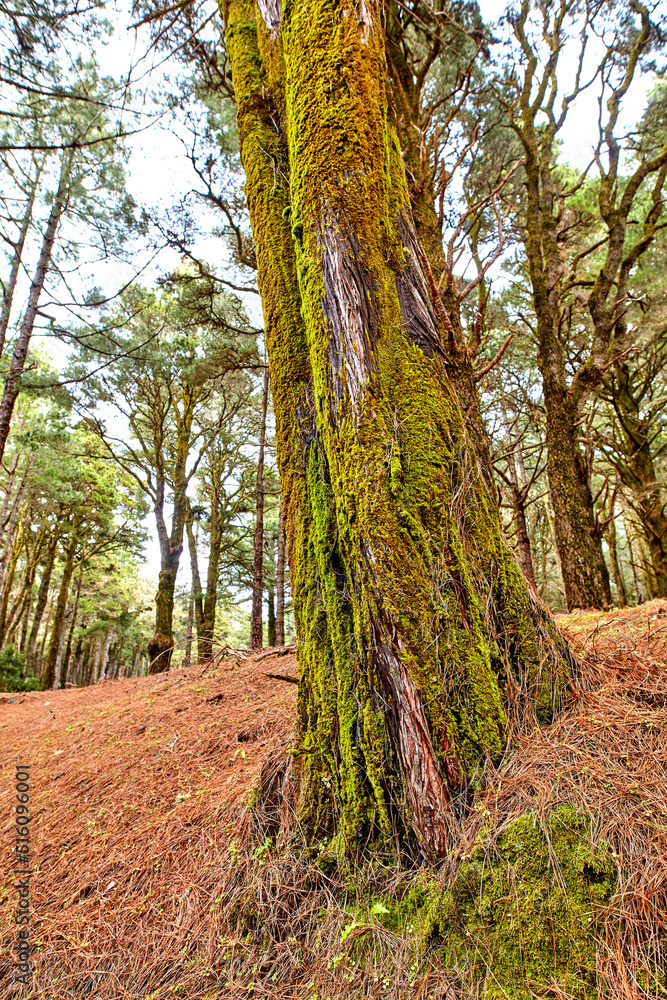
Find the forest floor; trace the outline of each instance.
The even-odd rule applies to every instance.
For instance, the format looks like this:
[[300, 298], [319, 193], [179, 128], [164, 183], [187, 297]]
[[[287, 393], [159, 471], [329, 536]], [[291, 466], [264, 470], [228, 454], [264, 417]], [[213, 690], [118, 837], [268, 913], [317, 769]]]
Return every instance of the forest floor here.
[[[404, 892], [404, 874], [389, 865], [354, 871], [316, 866], [305, 851], [273, 858], [271, 840], [253, 828], [245, 806], [262, 770], [284, 762], [294, 723], [296, 685], [266, 675], [296, 676], [295, 656], [253, 658], [244, 654], [207, 668], [196, 666], [146, 678], [121, 679], [82, 689], [0, 696], [0, 819], [5, 857], [10, 860], [14, 826], [14, 773], [17, 760], [30, 765], [33, 868], [31, 898], [34, 981], [29, 989], [13, 981], [17, 896], [11, 864], [5, 865], [0, 892], [0, 996], [59, 1000], [83, 997], [142, 1000], [225, 998], [434, 997], [459, 995], [436, 959], [416, 960], [402, 936], [383, 924], [384, 906], [373, 906], [362, 921], [353, 905], [354, 892], [365, 891], [369, 899]], [[500, 765], [484, 808], [500, 825], [527, 808], [544, 810], [553, 800], [554, 771], [559, 775], [559, 800], [597, 811], [598, 833], [626, 859], [645, 858], [623, 888], [624, 921], [654, 920], [667, 892], [667, 759], [667, 601], [656, 601], [638, 608], [560, 616], [560, 622], [585, 667], [585, 676], [565, 715], [549, 728], [520, 736], [512, 759]], [[357, 960], [360, 938], [373, 938], [373, 959]], [[623, 995], [638, 997], [636, 983]]]

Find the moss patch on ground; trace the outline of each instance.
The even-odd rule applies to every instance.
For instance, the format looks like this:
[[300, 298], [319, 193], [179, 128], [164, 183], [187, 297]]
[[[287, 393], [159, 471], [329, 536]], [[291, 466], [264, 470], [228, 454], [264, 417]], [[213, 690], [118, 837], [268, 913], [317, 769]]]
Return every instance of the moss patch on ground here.
[[596, 948], [599, 909], [610, 901], [617, 884], [616, 868], [607, 845], [593, 845], [591, 818], [575, 811], [571, 805], [560, 805], [542, 821], [534, 814], [521, 815], [510, 823], [495, 841], [489, 843], [488, 830], [482, 832], [448, 884], [423, 876], [401, 903], [402, 919], [411, 919], [422, 954], [429, 949], [438, 951], [446, 969], [470, 971], [488, 1000], [530, 997], [556, 986], [577, 998], [597, 997]]

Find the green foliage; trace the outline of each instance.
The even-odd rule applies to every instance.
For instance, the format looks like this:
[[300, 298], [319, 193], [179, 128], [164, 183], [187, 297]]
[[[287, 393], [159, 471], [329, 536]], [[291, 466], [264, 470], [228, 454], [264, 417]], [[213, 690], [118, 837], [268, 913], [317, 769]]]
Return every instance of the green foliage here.
[[30, 691], [39, 689], [39, 679], [33, 675], [23, 676], [25, 663], [23, 654], [17, 650], [13, 645], [9, 644], [0, 651], [0, 690], [14, 692]]

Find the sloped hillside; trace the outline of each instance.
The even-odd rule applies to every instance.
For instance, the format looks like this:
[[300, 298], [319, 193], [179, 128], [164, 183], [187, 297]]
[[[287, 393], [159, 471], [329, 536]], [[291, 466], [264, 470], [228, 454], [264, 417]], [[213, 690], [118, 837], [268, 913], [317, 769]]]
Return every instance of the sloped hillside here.
[[[35, 873], [32, 879], [33, 933], [37, 974], [34, 996], [47, 998], [201, 996], [216, 977], [208, 972], [219, 949], [215, 918], [221, 873], [233, 860], [233, 828], [237, 812], [268, 754], [286, 748], [293, 720], [296, 685], [268, 678], [266, 672], [297, 673], [293, 655], [274, 660], [227, 660], [210, 670], [194, 667], [152, 677], [116, 681], [82, 689], [1, 696], [0, 719], [2, 828], [5, 845], [10, 841], [15, 760], [30, 762]], [[3, 954], [0, 969], [0, 996], [12, 996], [9, 949], [16, 933], [10, 922], [17, 900], [5, 868], [1, 905]]]
[[[32, 880], [35, 979], [32, 992], [10, 985], [16, 894], [8, 872], [2, 887], [0, 995], [55, 1000], [86, 997], [141, 1000], [259, 997], [279, 1000], [371, 997], [408, 998], [471, 997], [644, 998], [664, 996], [667, 901], [667, 601], [631, 609], [560, 617], [581, 664], [565, 713], [550, 727], [515, 734], [513, 752], [489, 771], [475, 807], [454, 834], [451, 856], [437, 871], [421, 864], [398, 866], [394, 857], [345, 858], [336, 843], [309, 848], [272, 836], [273, 778], [284, 770], [293, 725], [296, 686], [266, 674], [297, 675], [294, 657], [225, 660], [210, 669], [195, 667], [156, 677], [119, 681], [85, 689], [0, 697], [2, 837], [11, 840], [14, 765], [18, 756], [31, 764], [35, 873]], [[264, 787], [249, 818], [245, 804], [263, 769]]]

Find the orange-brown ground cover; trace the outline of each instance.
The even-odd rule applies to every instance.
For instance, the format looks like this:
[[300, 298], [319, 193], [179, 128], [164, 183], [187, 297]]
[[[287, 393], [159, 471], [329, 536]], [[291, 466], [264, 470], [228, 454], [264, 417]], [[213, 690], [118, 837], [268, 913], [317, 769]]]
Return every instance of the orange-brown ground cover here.
[[[230, 860], [231, 832], [238, 806], [254, 782], [266, 755], [286, 746], [292, 728], [296, 686], [265, 677], [267, 671], [296, 674], [294, 655], [260, 661], [226, 659], [210, 670], [194, 667], [151, 677], [120, 680], [86, 688], [0, 697], [0, 806], [4, 858], [0, 908], [2, 944], [0, 997], [24, 995], [10, 987], [16, 894], [13, 890], [10, 858], [14, 795], [14, 764], [19, 759], [30, 764], [34, 870], [32, 881], [33, 936], [37, 974], [33, 996], [59, 1000], [69, 997], [198, 997], [221, 945], [216, 939], [216, 889]], [[196, 995], [189, 987], [198, 982]]]
[[[0, 997], [71, 998], [154, 1000], [253, 997], [306, 1000], [362, 997], [429, 998], [463, 995], [433, 957], [416, 969], [408, 943], [371, 914], [366, 925], [356, 927], [355, 892], [385, 899], [404, 891], [413, 875], [380, 863], [351, 871], [315, 865], [307, 852], [264, 852], [263, 833], [244, 821], [244, 804], [266, 760], [283, 761], [293, 727], [296, 686], [266, 677], [268, 671], [296, 675], [295, 659], [226, 659], [210, 670], [194, 667], [155, 677], [116, 681], [92, 688], [0, 697], [0, 817], [6, 862], [11, 858], [14, 765], [19, 755], [31, 764], [34, 866], [32, 893], [35, 978], [31, 993], [10, 985], [16, 899], [10, 863], [4, 866], [0, 904]], [[649, 954], [659, 960], [667, 923], [667, 600], [632, 609], [561, 616], [560, 621], [583, 665], [565, 713], [550, 727], [516, 735], [514, 750], [497, 769], [491, 769], [480, 807], [464, 823], [457, 851], [468, 851], [485, 815], [497, 832], [526, 810], [540, 816], [562, 801], [595, 815], [597, 832], [618, 858], [619, 891], [608, 914], [609, 936], [601, 943], [598, 963], [604, 995], [628, 999], [644, 997], [636, 973]], [[371, 957], [354, 964], [359, 933], [373, 940]]]

